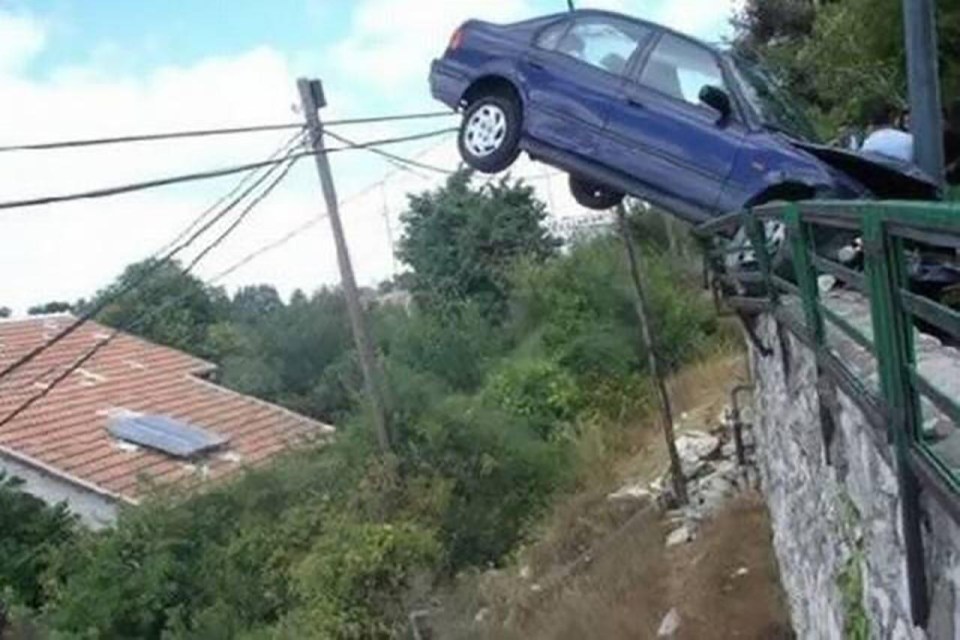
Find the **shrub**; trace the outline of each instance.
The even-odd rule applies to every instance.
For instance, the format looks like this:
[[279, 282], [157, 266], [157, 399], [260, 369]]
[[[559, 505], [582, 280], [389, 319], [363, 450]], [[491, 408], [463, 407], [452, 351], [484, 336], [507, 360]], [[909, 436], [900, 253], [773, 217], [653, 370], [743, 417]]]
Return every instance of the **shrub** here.
[[570, 373], [556, 364], [547, 360], [510, 360], [490, 377], [484, 392], [487, 400], [502, 409], [512, 414], [529, 420], [541, 437], [547, 439], [553, 436], [561, 426], [573, 420], [582, 406], [582, 398], [575, 380]]
[[431, 533], [412, 523], [380, 524], [343, 521], [330, 526], [328, 533], [320, 537], [309, 553], [294, 570], [296, 587], [303, 605], [284, 625], [289, 629], [300, 629], [292, 637], [362, 639], [396, 637], [398, 621], [403, 620], [402, 599], [413, 575], [432, 566], [439, 556], [439, 548]]

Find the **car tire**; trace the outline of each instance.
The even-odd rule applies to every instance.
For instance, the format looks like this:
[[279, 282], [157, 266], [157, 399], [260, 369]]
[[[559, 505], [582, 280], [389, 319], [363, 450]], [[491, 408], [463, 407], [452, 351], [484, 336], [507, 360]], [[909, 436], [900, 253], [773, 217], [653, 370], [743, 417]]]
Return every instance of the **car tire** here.
[[519, 155], [519, 143], [521, 132], [522, 111], [519, 102], [514, 97], [498, 93], [481, 97], [473, 101], [466, 110], [461, 124], [458, 139], [458, 147], [463, 161], [471, 168], [484, 173], [498, 173], [510, 167]]
[[623, 201], [624, 194], [592, 181], [570, 174], [569, 181], [570, 191], [577, 203], [586, 208], [593, 210], [607, 210], [617, 206]]

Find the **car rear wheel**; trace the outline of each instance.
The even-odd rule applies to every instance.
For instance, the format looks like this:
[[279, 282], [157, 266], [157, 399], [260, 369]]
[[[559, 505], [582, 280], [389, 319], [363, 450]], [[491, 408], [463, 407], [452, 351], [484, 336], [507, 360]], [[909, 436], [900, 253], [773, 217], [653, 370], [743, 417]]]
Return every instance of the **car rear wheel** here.
[[580, 205], [593, 210], [608, 210], [620, 204], [623, 200], [624, 194], [592, 181], [577, 176], [569, 175], [569, 188], [574, 198]]
[[519, 143], [521, 128], [521, 107], [513, 97], [500, 94], [492, 94], [473, 101], [466, 110], [460, 129], [458, 144], [462, 159], [470, 167], [484, 173], [498, 173], [510, 167], [519, 154]]

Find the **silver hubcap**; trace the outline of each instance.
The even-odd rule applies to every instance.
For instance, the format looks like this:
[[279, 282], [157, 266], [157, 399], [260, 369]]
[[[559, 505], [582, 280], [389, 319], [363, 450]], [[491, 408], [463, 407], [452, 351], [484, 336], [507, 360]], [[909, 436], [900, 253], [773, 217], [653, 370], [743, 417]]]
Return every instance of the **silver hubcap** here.
[[464, 145], [469, 152], [476, 157], [486, 157], [498, 150], [505, 140], [507, 129], [507, 116], [503, 109], [493, 103], [483, 106], [473, 113], [464, 128]]

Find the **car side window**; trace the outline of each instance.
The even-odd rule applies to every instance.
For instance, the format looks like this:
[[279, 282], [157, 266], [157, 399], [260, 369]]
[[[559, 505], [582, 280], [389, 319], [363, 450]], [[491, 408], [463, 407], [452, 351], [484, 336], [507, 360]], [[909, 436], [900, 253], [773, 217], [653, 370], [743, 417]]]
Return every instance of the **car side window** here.
[[652, 52], [641, 74], [640, 83], [674, 98], [696, 105], [700, 104], [699, 95], [703, 87], [709, 85], [727, 89], [719, 63], [715, 55], [706, 48], [667, 33], [662, 36]]
[[[577, 20], [557, 40], [554, 50], [565, 55], [575, 58], [587, 64], [617, 75], [624, 74], [631, 57], [650, 30], [640, 25], [603, 18], [592, 17]], [[541, 37], [547, 36], [546, 31]]]
[[559, 43], [569, 26], [569, 20], [564, 19], [547, 27], [541, 31], [536, 41], [536, 46], [543, 49], [552, 51], [556, 49]]

